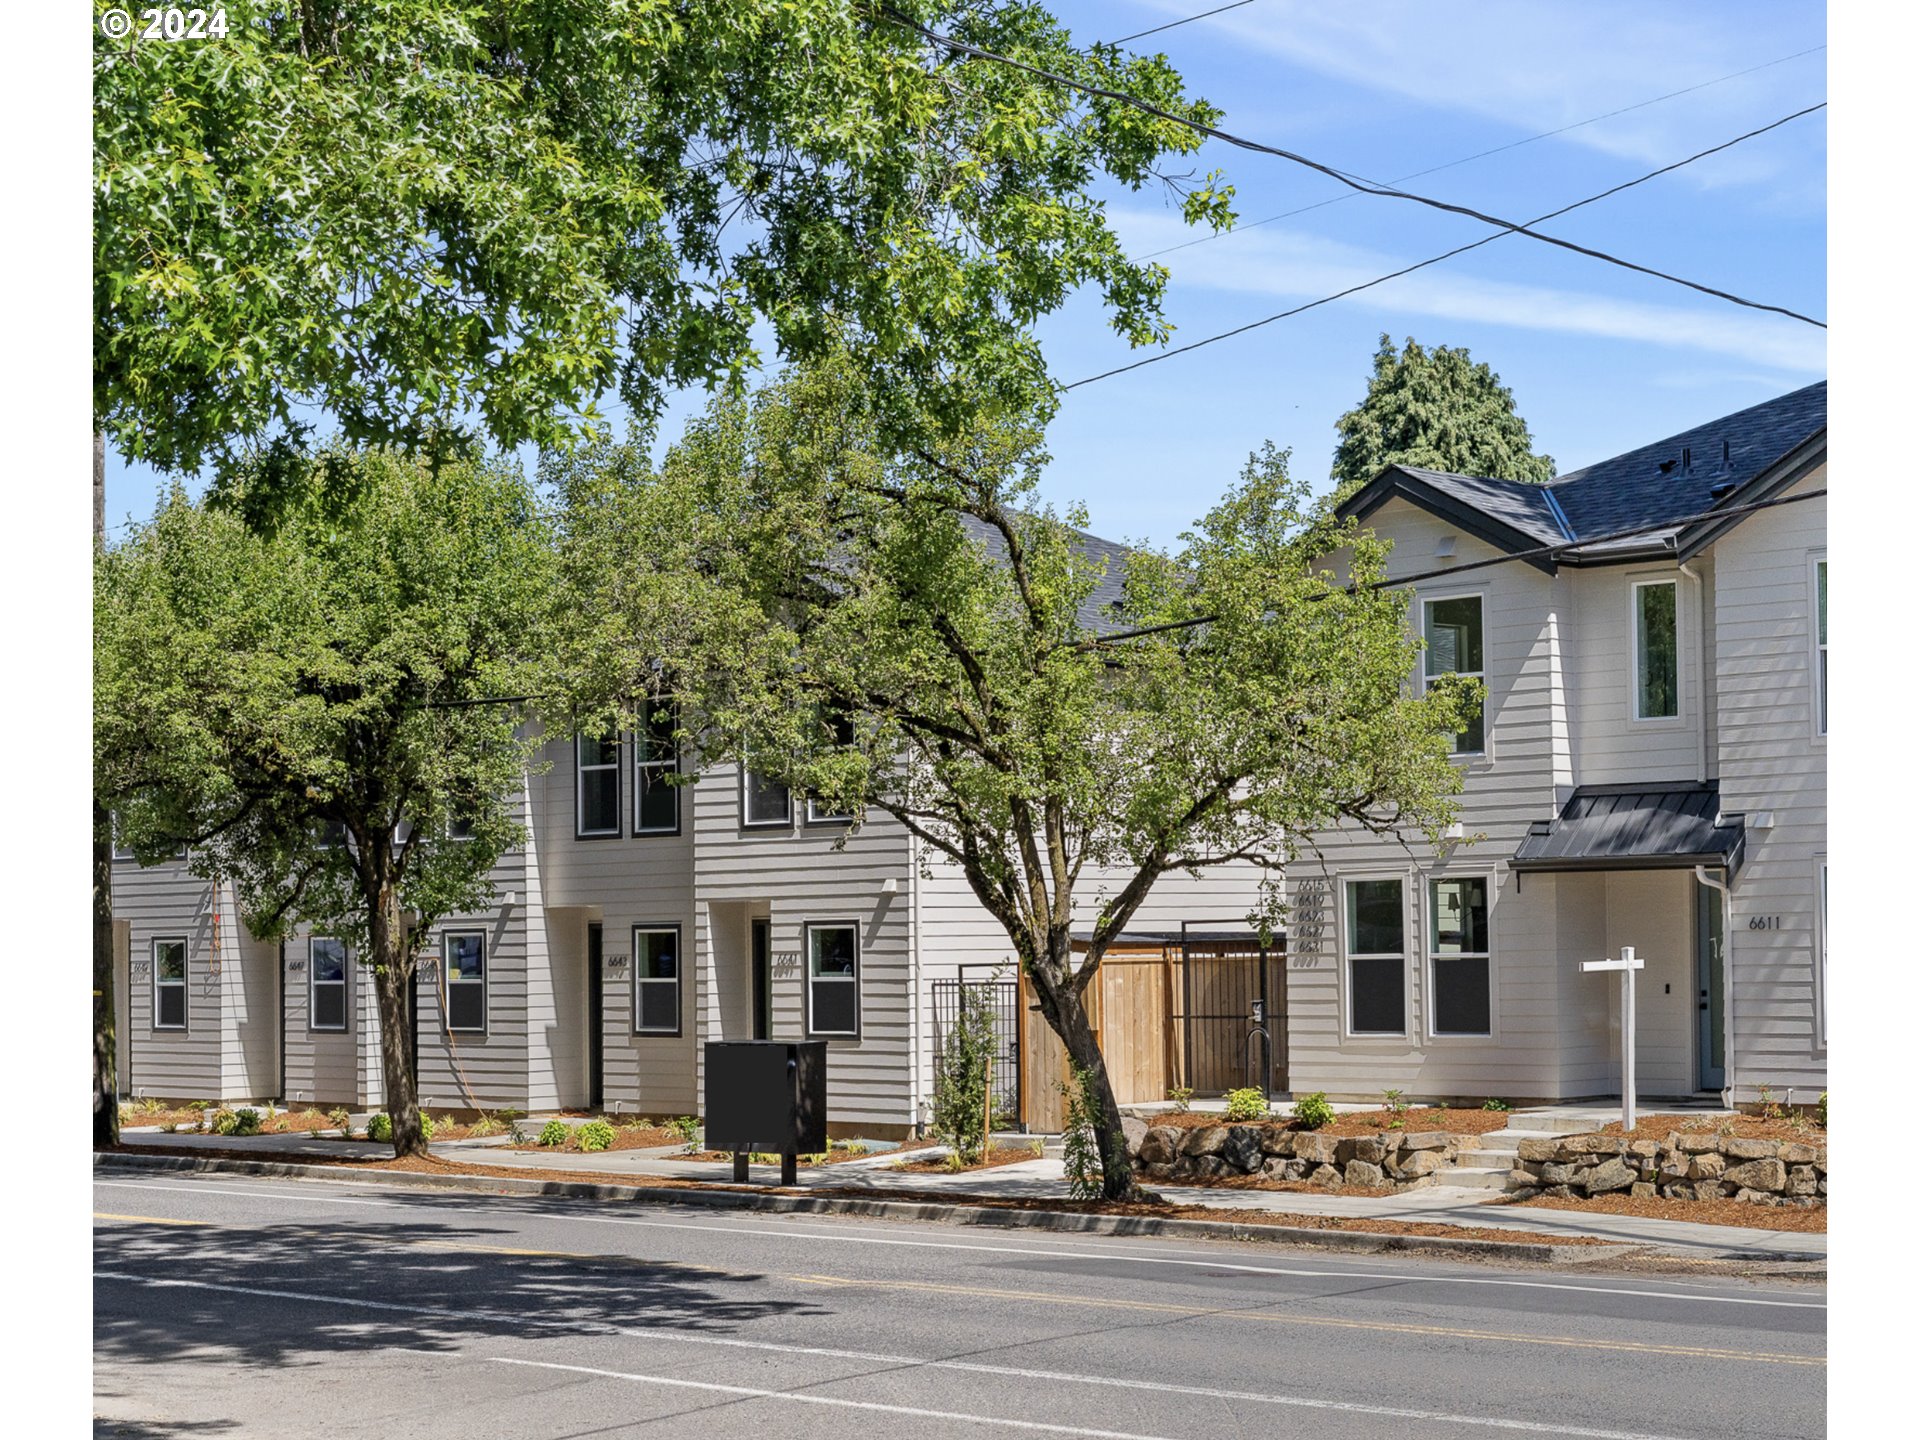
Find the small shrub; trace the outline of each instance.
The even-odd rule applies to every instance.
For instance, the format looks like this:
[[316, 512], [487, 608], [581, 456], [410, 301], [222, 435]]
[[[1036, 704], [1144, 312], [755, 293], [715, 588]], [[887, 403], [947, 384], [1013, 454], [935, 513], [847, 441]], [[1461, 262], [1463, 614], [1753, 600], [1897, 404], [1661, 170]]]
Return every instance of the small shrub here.
[[278, 1113], [272, 1102], [268, 1102], [266, 1108], [264, 1118], [264, 1122], [270, 1126], [278, 1117]]
[[1190, 1104], [1193, 1093], [1193, 1088], [1189, 1086], [1175, 1086], [1168, 1089], [1167, 1098], [1173, 1105], [1176, 1113], [1187, 1113], [1190, 1108]]
[[997, 1029], [989, 992], [982, 986], [961, 986], [957, 1017], [940, 1037], [935, 1069], [930, 1128], [934, 1137], [948, 1146], [960, 1165], [970, 1165], [982, 1158], [990, 1100], [988, 1088], [991, 1064], [997, 1047]]
[[205, 1100], [188, 1101], [186, 1108], [197, 1111], [205, 1112], [215, 1108], [213, 1102]]
[[1100, 1113], [1091, 1072], [1075, 1065], [1071, 1082], [1060, 1082], [1060, 1089], [1067, 1102], [1064, 1137], [1064, 1165], [1070, 1193], [1074, 1199], [1094, 1199], [1101, 1195], [1103, 1187], [1103, 1165], [1097, 1141]]
[[1256, 1088], [1250, 1087], [1229, 1091], [1226, 1096], [1225, 1118], [1230, 1121], [1247, 1121], [1265, 1118], [1268, 1113], [1268, 1103], [1261, 1091]]
[[[221, 1107], [212, 1113], [211, 1118], [207, 1122], [213, 1133], [224, 1136], [232, 1135], [239, 1123], [238, 1117], [234, 1111]], [[257, 1114], [255, 1120], [257, 1130]]]
[[170, 1134], [178, 1132], [179, 1126], [177, 1122], [168, 1122], [162, 1124], [160, 1127], [161, 1132]]
[[134, 1113], [140, 1116], [151, 1116], [162, 1112], [165, 1108], [158, 1099], [148, 1098], [141, 1098], [131, 1107]]
[[478, 1119], [469, 1126], [469, 1136], [476, 1138], [482, 1138], [501, 1133], [503, 1127], [493, 1116], [483, 1113]]
[[517, 1121], [512, 1121], [508, 1127], [508, 1135], [510, 1143], [514, 1145], [525, 1145], [529, 1143], [529, 1135]]
[[366, 1136], [369, 1141], [380, 1143], [392, 1143], [393, 1129], [391, 1118], [386, 1112], [377, 1112], [370, 1115], [366, 1127]]
[[508, 1123], [521, 1119], [526, 1118], [526, 1112], [514, 1108], [508, 1107], [497, 1112], [497, 1118]]
[[691, 1154], [697, 1153], [700, 1147], [700, 1124], [695, 1116], [682, 1116], [671, 1121], [671, 1127], [685, 1148], [685, 1153]]
[[1824, 1130], [1828, 1125], [1828, 1093], [1823, 1091], [1818, 1100], [1816, 1108], [1818, 1123]]
[[251, 1108], [242, 1108], [234, 1112], [232, 1129], [229, 1133], [238, 1136], [260, 1135], [262, 1129], [262, 1118], [259, 1112]]
[[751, 1152], [749, 1156], [749, 1162], [753, 1164], [778, 1164], [782, 1158], [779, 1154], [763, 1152]]
[[349, 1112], [343, 1107], [337, 1107], [327, 1113], [327, 1119], [331, 1125], [339, 1130], [342, 1138], [351, 1139], [353, 1134], [353, 1129]]
[[419, 1121], [423, 1139], [430, 1142], [435, 1132], [436, 1124], [432, 1116], [422, 1110], [419, 1116]]
[[1510, 1111], [1511, 1107], [1505, 1100], [1497, 1098], [1489, 1098], [1483, 1103], [1482, 1110], [1490, 1112], [1505, 1112]]
[[611, 1148], [616, 1138], [616, 1131], [612, 1125], [603, 1120], [593, 1120], [580, 1127], [577, 1133], [581, 1150], [588, 1152], [602, 1151]]
[[1293, 1107], [1294, 1118], [1305, 1129], [1316, 1130], [1332, 1123], [1336, 1116], [1324, 1092], [1313, 1092], [1296, 1098]]
[[547, 1121], [539, 1133], [536, 1144], [548, 1148], [564, 1146], [569, 1137], [569, 1127], [558, 1119]]
[[1773, 1120], [1780, 1119], [1782, 1113], [1780, 1108], [1773, 1100], [1771, 1087], [1764, 1084], [1758, 1087], [1760, 1111], [1762, 1118]]

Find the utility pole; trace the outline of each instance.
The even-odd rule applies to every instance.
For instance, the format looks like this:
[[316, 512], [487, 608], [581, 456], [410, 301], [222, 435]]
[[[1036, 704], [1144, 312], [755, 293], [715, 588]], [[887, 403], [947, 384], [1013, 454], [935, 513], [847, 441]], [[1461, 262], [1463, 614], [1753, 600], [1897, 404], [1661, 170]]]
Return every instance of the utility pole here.
[[1622, 1130], [1631, 1132], [1636, 1122], [1635, 1045], [1636, 1007], [1635, 973], [1645, 967], [1631, 946], [1624, 946], [1618, 959], [1581, 962], [1582, 972], [1618, 972], [1621, 977], [1622, 1024], [1621, 1029]]
[[[93, 922], [92, 927], [93, 974], [94, 1142], [96, 1148], [116, 1146], [119, 1140], [118, 1087], [115, 1021], [111, 816], [94, 791], [92, 809]], [[96, 429], [93, 444], [93, 557], [96, 567], [105, 548], [105, 432]]]

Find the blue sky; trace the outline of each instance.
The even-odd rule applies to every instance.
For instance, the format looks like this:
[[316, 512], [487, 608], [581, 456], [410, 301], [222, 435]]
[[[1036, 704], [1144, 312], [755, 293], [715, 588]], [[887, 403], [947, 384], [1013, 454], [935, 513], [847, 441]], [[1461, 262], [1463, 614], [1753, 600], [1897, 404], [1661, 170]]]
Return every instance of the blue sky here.
[[[1069, 393], [1049, 436], [1048, 497], [1086, 502], [1099, 532], [1169, 544], [1233, 480], [1249, 451], [1268, 440], [1293, 450], [1294, 473], [1324, 484], [1337, 416], [1360, 399], [1380, 333], [1467, 347], [1509, 384], [1537, 442], [1565, 471], [1825, 376], [1825, 332], [1511, 236], [1464, 256], [1308, 314]], [[1498, 0], [1447, 6], [1401, 0], [1336, 5], [1259, 0], [1135, 43], [1166, 52], [1195, 92], [1226, 111], [1222, 127], [1384, 182], [1633, 105], [1640, 108], [1406, 182], [1423, 193], [1524, 220], [1826, 99], [1825, 8], [1809, 4], [1553, 4]], [[1821, 113], [1552, 223], [1551, 233], [1719, 288], [1826, 317], [1826, 121]], [[1258, 227], [1247, 223], [1342, 196], [1345, 187], [1289, 163], [1210, 142], [1193, 164], [1227, 171], [1242, 224], [1236, 233], [1163, 255], [1176, 345], [1247, 322], [1482, 236], [1486, 226], [1404, 202], [1356, 196]], [[1081, 296], [1043, 323], [1041, 334], [1053, 374], [1069, 382], [1142, 357], [1109, 330], [1096, 296]], [[1080, 38], [1111, 38], [1209, 8], [1208, 0], [1055, 1], [1054, 9]], [[1114, 227], [1136, 256], [1193, 239], [1169, 197], [1114, 186], [1104, 195]], [[108, 521], [149, 514], [160, 477], [111, 460]], [[700, 400], [678, 402], [663, 433]]]

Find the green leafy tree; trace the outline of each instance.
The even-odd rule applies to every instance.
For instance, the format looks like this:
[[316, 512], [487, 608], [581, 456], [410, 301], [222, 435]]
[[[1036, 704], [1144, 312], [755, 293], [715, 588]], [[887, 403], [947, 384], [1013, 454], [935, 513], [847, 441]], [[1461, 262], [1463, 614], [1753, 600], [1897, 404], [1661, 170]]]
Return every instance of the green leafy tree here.
[[985, 1158], [992, 1057], [997, 1049], [997, 1032], [989, 993], [984, 986], [962, 985], [959, 991], [958, 1014], [940, 1037], [932, 1101], [931, 1128], [935, 1138], [949, 1146], [958, 1165], [972, 1165]]
[[1534, 452], [1532, 439], [1509, 390], [1487, 364], [1473, 364], [1467, 349], [1438, 346], [1429, 351], [1409, 336], [1399, 353], [1383, 332], [1365, 399], [1336, 422], [1339, 438], [1332, 469], [1337, 504], [1375, 478], [1384, 467], [1397, 463], [1459, 474], [1542, 483], [1554, 478], [1553, 458]]
[[513, 707], [475, 702], [518, 693], [524, 661], [541, 647], [551, 593], [551, 539], [527, 480], [508, 466], [453, 463], [435, 468], [383, 453], [340, 457], [361, 474], [345, 506], [320, 500], [318, 470], [272, 534], [259, 534], [228, 508], [192, 502], [176, 491], [129, 541], [103, 555], [95, 585], [95, 778], [137, 859], [157, 860], [185, 841], [195, 874], [232, 879], [249, 929], [270, 937], [301, 921], [348, 939], [378, 998], [385, 1105], [396, 1155], [425, 1153], [409, 1047], [408, 1000], [426, 932], [442, 917], [486, 904], [494, 862], [523, 836], [518, 803], [531, 745]]
[[[1342, 823], [1384, 832], [1419, 826], [1437, 837], [1459, 782], [1446, 754], [1462, 710], [1453, 689], [1407, 694], [1415, 653], [1401, 595], [1377, 587], [1386, 547], [1315, 512], [1270, 446], [1173, 553], [1140, 547], [1126, 558], [1119, 608], [1095, 600], [1108, 560], [1079, 527], [1036, 501], [1040, 433], [1031, 423], [980, 423], [963, 436], [895, 456], [876, 442], [856, 370], [826, 365], [798, 371], [750, 399], [717, 401], [650, 474], [637, 452], [581, 453], [552, 472], [568, 501], [579, 583], [615, 575], [586, 607], [600, 616], [589, 687], [606, 694], [645, 683], [656, 661], [678, 695], [690, 745], [815, 794], [829, 811], [890, 816], [917, 837], [925, 863], [953, 866], [1006, 933], [1045, 1018], [1097, 1096], [1104, 1193], [1114, 1199], [1136, 1194], [1120, 1117], [1084, 998], [1105, 954], [1164, 875], [1249, 862], [1275, 874], [1301, 835]], [[652, 556], [673, 581], [629, 574], [634, 556]], [[1278, 919], [1278, 887], [1264, 886], [1258, 923]], [[1102, 639], [1119, 622], [1152, 632], [1124, 640]], [[1318, 559], [1340, 550], [1340, 573]]]

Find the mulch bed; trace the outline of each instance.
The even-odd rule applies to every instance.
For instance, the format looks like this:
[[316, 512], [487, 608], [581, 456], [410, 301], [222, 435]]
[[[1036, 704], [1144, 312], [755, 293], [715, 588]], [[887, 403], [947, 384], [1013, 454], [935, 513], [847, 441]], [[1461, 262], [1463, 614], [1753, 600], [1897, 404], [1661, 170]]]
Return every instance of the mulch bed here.
[[[656, 1148], [681, 1142], [677, 1132], [669, 1128], [652, 1126], [616, 1126], [613, 1142], [606, 1148], [613, 1151]], [[564, 1145], [547, 1147], [532, 1143], [501, 1147], [511, 1150], [530, 1153], [603, 1153], [605, 1152], [581, 1152], [577, 1127], [570, 1127], [568, 1138]], [[521, 1131], [537, 1133], [538, 1127], [521, 1122]], [[441, 1130], [436, 1127], [435, 1140], [443, 1139]], [[449, 1135], [444, 1138], [464, 1138], [456, 1135]]]
[[[1341, 1113], [1330, 1124], [1317, 1128], [1316, 1133], [1338, 1138], [1368, 1136], [1395, 1129], [1407, 1133], [1438, 1131], [1475, 1135], [1506, 1129], [1511, 1121], [1511, 1112], [1445, 1107], [1411, 1107], [1398, 1115], [1384, 1107], [1379, 1110]], [[1190, 1112], [1166, 1112], [1143, 1117], [1150, 1126], [1189, 1129], [1233, 1123], [1248, 1124], [1279, 1124], [1299, 1133], [1311, 1128], [1279, 1117], [1272, 1120], [1229, 1122], [1219, 1113]]]
[[[865, 1149], [856, 1152], [841, 1148], [831, 1148], [822, 1155], [801, 1155], [798, 1162], [803, 1168], [821, 1165], [837, 1164], [859, 1159], [872, 1159], [876, 1152]], [[734, 1153], [730, 1151], [703, 1150], [694, 1152], [683, 1152], [661, 1158], [710, 1163], [731, 1162]], [[761, 1161], [755, 1163], [778, 1163], [776, 1155], [772, 1161]]]
[[909, 1173], [964, 1173], [1031, 1161], [1041, 1156], [1031, 1145], [1005, 1145], [995, 1144], [985, 1158], [973, 1165], [951, 1166], [947, 1156], [900, 1162], [886, 1167], [890, 1170]]
[[1495, 1204], [1574, 1211], [1596, 1212], [1662, 1220], [1673, 1220], [1784, 1232], [1825, 1233], [1828, 1227], [1826, 1207], [1778, 1207], [1739, 1202], [1731, 1199], [1687, 1200], [1659, 1197], [1637, 1198], [1619, 1193], [1586, 1198], [1542, 1196], [1524, 1200], [1497, 1200]]
[[[1824, 1146], [1828, 1143], [1826, 1129], [1808, 1119], [1796, 1124], [1789, 1119], [1740, 1114], [1729, 1116], [1657, 1114], [1640, 1116], [1629, 1138], [1664, 1141], [1674, 1133], [1710, 1133], [1745, 1139], [1762, 1139]], [[1620, 1121], [1613, 1121], [1602, 1127], [1599, 1133], [1613, 1135], [1622, 1134]]]
[[[1536, 1232], [1418, 1222], [1219, 1209], [1211, 1207], [1147, 1202], [1137, 1203], [955, 1194], [938, 1196], [942, 1202], [992, 1208], [1219, 1221], [1238, 1224], [1417, 1236], [1561, 1245], [1604, 1245], [1612, 1243], [1592, 1236], [1542, 1236]], [[483, 1178], [530, 1179], [568, 1183], [608, 1183], [637, 1188], [742, 1190], [746, 1193], [766, 1193], [771, 1187], [731, 1187], [663, 1177], [615, 1175], [572, 1170], [535, 1170], [470, 1164], [438, 1158], [366, 1160], [329, 1156], [265, 1155], [253, 1150], [206, 1149], [194, 1151], [196, 1155], [246, 1160], [278, 1160], [305, 1165], [337, 1165], [358, 1170], [374, 1169]], [[912, 1202], [931, 1198], [877, 1188], [840, 1186], [807, 1190], [805, 1194], [841, 1198]], [[176, 1149], [124, 1144], [112, 1148], [124, 1154], [181, 1153]]]

